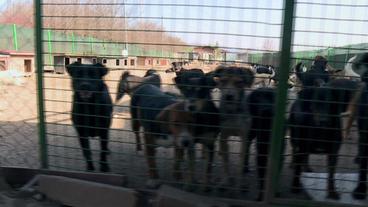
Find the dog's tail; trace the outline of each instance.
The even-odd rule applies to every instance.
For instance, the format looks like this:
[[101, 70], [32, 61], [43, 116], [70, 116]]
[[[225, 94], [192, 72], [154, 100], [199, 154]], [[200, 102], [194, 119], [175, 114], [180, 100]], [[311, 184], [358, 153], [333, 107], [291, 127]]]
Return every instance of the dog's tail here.
[[302, 75], [304, 71], [303, 70], [304, 65], [303, 62], [299, 62], [295, 67], [295, 71], [296, 77], [300, 80], [304, 79], [303, 78], [303, 75]]

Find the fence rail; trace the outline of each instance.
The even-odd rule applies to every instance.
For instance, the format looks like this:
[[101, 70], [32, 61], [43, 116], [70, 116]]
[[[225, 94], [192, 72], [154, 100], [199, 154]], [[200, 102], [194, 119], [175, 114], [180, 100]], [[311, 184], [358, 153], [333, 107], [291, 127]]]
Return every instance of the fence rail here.
[[[248, 205], [297, 206], [366, 206], [368, 201], [353, 190], [363, 192], [367, 182], [368, 137], [366, 133], [367, 97], [364, 74], [368, 51], [366, 38], [368, 17], [365, 12], [368, 6], [361, 2], [337, 3], [314, 1], [309, 2], [289, 0], [277, 1], [244, 1], [191, 3], [134, 1], [118, 1], [76, 0], [64, 2], [56, 0], [34, 0], [35, 19], [33, 28], [0, 22], [0, 68], [6, 72], [17, 71], [21, 76], [0, 76], [1, 98], [6, 102], [0, 102], [0, 138], [4, 149], [2, 164], [58, 170], [97, 171], [127, 175], [130, 188], [148, 188], [160, 183], [207, 196]], [[150, 69], [155, 69], [161, 80], [159, 90], [143, 86], [156, 84], [151, 73]], [[225, 93], [234, 92], [240, 84], [242, 99], [226, 98]], [[25, 72], [28, 60], [35, 65], [34, 73]], [[84, 103], [83, 96], [98, 98], [99, 102]], [[188, 73], [184, 71], [191, 68], [201, 69], [203, 73]], [[350, 126], [348, 137], [344, 137], [346, 124]], [[90, 64], [88, 71], [77, 73], [85, 68], [84, 64]], [[175, 136], [175, 131], [185, 129], [185, 133]], [[92, 132], [102, 136], [86, 138]], [[228, 102], [232, 103], [230, 113], [225, 106]], [[227, 71], [238, 70], [237, 77]], [[166, 117], [163, 112], [171, 114]]]

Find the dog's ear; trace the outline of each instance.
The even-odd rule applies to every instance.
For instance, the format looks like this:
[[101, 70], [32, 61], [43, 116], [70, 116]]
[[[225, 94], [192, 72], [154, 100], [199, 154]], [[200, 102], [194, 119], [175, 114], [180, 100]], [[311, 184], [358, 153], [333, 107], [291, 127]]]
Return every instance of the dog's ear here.
[[[363, 55], [359, 56], [353, 60], [352, 66], [352, 70], [356, 73], [360, 75], [360, 76], [367, 76], [368, 68], [368, 53], [364, 53]], [[367, 77], [363, 78], [365, 79]]]
[[322, 71], [324, 71], [326, 69], [328, 61], [327, 60], [325, 57], [321, 56], [317, 55], [319, 56], [316, 56], [313, 62], [312, 67], [317, 70]]
[[215, 85], [219, 83], [220, 78], [222, 75], [226, 70], [226, 66], [221, 65], [219, 66], [218, 66], [215, 70], [211, 72], [210, 77], [211, 75], [212, 80]]
[[242, 77], [245, 87], [251, 87], [253, 85], [255, 77], [254, 72], [251, 70], [246, 68], [242, 68]]
[[100, 63], [96, 63], [95, 65], [94, 63], [94, 67], [96, 67], [99, 71], [99, 73], [101, 77], [105, 76], [108, 72], [108, 70], [104, 65]]
[[180, 76], [177, 76], [173, 78], [173, 82], [177, 85], [178, 85], [182, 84], [183, 80], [184, 79]]
[[302, 75], [304, 72], [302, 68], [303, 68], [303, 62], [299, 62], [295, 67], [295, 73], [298, 79], [302, 82], [303, 82], [303, 75]]
[[72, 76], [73, 76], [73, 72], [75, 68], [77, 68], [81, 66], [81, 63], [77, 61], [78, 62], [73, 62], [72, 64], [66, 65], [66, 69], [69, 75]]
[[223, 66], [221, 65], [219, 66], [215, 69], [213, 73], [213, 77], [219, 77], [223, 74], [226, 69], [226, 66]]
[[205, 74], [205, 79], [206, 85], [212, 88], [214, 88], [217, 84], [218, 80], [219, 82], [218, 77], [216, 77], [214, 76], [214, 72], [210, 72]]
[[130, 73], [129, 71], [124, 71], [122, 75], [121, 76], [121, 80], [122, 80], [131, 74]]

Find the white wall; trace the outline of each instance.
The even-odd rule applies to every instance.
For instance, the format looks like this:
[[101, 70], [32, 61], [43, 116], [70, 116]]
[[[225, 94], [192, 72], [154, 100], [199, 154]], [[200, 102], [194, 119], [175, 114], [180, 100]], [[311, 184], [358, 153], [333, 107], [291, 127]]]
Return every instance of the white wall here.
[[15, 70], [19, 72], [25, 72], [25, 68], [24, 63], [25, 65], [25, 60], [31, 60], [31, 72], [32, 74], [35, 70], [35, 61], [34, 57], [30, 56], [11, 56], [9, 61], [8, 64], [8, 69], [11, 70]]

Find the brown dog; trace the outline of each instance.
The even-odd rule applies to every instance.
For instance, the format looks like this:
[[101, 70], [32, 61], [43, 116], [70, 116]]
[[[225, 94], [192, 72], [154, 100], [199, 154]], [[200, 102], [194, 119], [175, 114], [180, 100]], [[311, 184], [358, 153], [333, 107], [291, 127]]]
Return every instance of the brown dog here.
[[182, 173], [180, 169], [180, 164], [184, 157], [184, 150], [187, 149], [188, 150], [189, 166], [189, 182], [192, 183], [194, 182], [194, 167], [195, 155], [194, 146], [193, 129], [194, 118], [190, 112], [184, 110], [185, 104], [184, 102], [178, 102], [164, 108], [161, 112], [157, 115], [156, 120], [160, 122], [161, 132], [173, 137], [174, 145], [175, 149], [174, 178], [178, 180], [182, 178]]
[[220, 66], [215, 70], [214, 79], [221, 92], [220, 103], [219, 109], [220, 113], [221, 126], [220, 133], [220, 153], [223, 159], [225, 175], [226, 177], [226, 184], [232, 185], [232, 179], [230, 179], [229, 156], [228, 137], [233, 136], [239, 136], [240, 138], [241, 149], [240, 154], [241, 159], [242, 172], [248, 171], [248, 164], [249, 146], [247, 138], [251, 125], [251, 117], [246, 102], [247, 92], [245, 89], [251, 87], [254, 81], [254, 73], [250, 70], [246, 68], [230, 66], [231, 67], [224, 66]]

